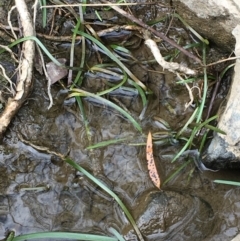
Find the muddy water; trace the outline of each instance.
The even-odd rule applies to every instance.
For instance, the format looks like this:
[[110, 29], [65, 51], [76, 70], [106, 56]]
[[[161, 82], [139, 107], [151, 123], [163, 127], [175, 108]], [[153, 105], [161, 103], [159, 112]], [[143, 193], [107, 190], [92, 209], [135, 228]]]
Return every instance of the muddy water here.
[[[142, 126], [143, 134], [139, 133], [120, 113], [91, 98], [84, 98], [84, 105], [90, 129], [91, 138], [89, 142], [81, 115], [74, 100], [66, 100], [66, 95], [58, 84], [52, 87], [54, 105], [49, 111], [47, 108], [49, 104], [45, 79], [36, 73], [33, 92], [13, 121], [0, 148], [0, 239], [4, 238], [6, 232], [13, 229], [17, 235], [45, 231], [69, 231], [110, 235], [109, 228], [114, 227], [128, 240], [137, 240], [136, 234], [116, 202], [83, 175], [55, 156], [36, 149], [33, 144], [68, 156], [97, 177], [119, 196], [133, 215], [146, 240], [231, 240], [238, 232], [240, 215], [239, 188], [214, 184], [213, 179], [222, 179], [239, 181], [238, 171], [200, 172], [193, 162], [188, 165], [160, 190], [155, 188], [149, 177], [145, 157], [145, 145], [135, 145], [146, 142], [147, 131], [158, 132], [162, 127], [155, 117], [160, 117], [169, 123], [173, 131], [178, 130], [187, 120], [195, 108], [185, 109], [185, 103], [189, 101], [189, 96], [184, 86], [177, 85], [175, 75], [166, 72], [162, 74], [162, 69], [156, 64], [147, 67], [148, 71], [141, 65], [134, 64], [130, 69], [154, 92], [149, 97], [148, 108], [140, 120], [142, 109], [141, 100], [137, 92], [122, 90], [108, 96], [109, 99], [123, 105]], [[181, 158], [174, 163], [170, 162], [182, 146], [175, 142], [170, 142], [166, 145], [154, 145], [154, 156], [162, 183], [188, 160]], [[93, 92], [100, 91], [107, 88], [107, 83], [115, 81], [97, 73], [85, 73], [83, 88]], [[135, 8], [137, 15], [145, 17], [144, 21], [157, 17], [169, 10], [164, 8], [159, 11], [152, 7]], [[128, 138], [127, 142], [89, 151], [85, 149], [88, 145], [111, 139], [119, 139]], [[137, 59], [151, 59], [151, 54], [143, 44], [139, 49], [131, 51]], [[187, 43], [189, 36], [183, 29], [172, 27], [169, 33], [171, 37], [180, 33]], [[190, 62], [182, 55], [180, 60], [187, 64]], [[164, 27], [160, 23], [157, 28]], [[164, 52], [165, 46], [160, 45]]]
[[[53, 151], [68, 155], [100, 179], [123, 200], [133, 214], [146, 240], [211, 240], [230, 240], [238, 231], [237, 227], [240, 213], [239, 196], [239, 188], [217, 185], [212, 183], [213, 178], [220, 178], [233, 179], [233, 172], [228, 173], [200, 173], [192, 163], [185, 168], [160, 191], [156, 189], [149, 178], [145, 156], [145, 147], [130, 145], [126, 143], [114, 145], [90, 151], [84, 150], [89, 145], [81, 116], [75, 104], [65, 100], [65, 95], [58, 86], [54, 86], [52, 91], [55, 105], [47, 111], [48, 101], [46, 90], [46, 81], [36, 75], [34, 92], [14, 120], [1, 147], [0, 163], [1, 161], [0, 233], [2, 239], [6, 230], [15, 230], [16, 235], [44, 231], [67, 231], [109, 234], [108, 228], [113, 227], [125, 236], [126, 240], [137, 240], [135, 233], [117, 204], [107, 195], [81, 174], [56, 157], [35, 149], [23, 140], [27, 140], [32, 144], [46, 147]], [[95, 102], [91, 99], [86, 99], [84, 103], [92, 137], [92, 143], [119, 138], [129, 137], [129, 143], [140, 143], [146, 141], [146, 136], [135, 130], [131, 124], [118, 113], [110, 108]], [[159, 115], [164, 117], [169, 116], [168, 122], [177, 126], [175, 120], [184, 120], [185, 113], [180, 111], [186, 98], [182, 96], [171, 99], [176, 111], [176, 115], [170, 114], [168, 109], [162, 105], [157, 97], [152, 99], [147, 112], [141, 123], [145, 132], [159, 130], [158, 124], [152, 117]], [[169, 145], [163, 146], [154, 145], [154, 155], [160, 175], [163, 181], [187, 160], [179, 159], [175, 164], [170, 163], [172, 158], [180, 147]], [[121, 94], [116, 96], [130, 111], [137, 120], [141, 112], [139, 96], [134, 94], [125, 97]], [[173, 81], [165, 77], [158, 75], [160, 85], [167, 79], [166, 86], [173, 86]], [[92, 84], [93, 75], [86, 75], [86, 88]], [[170, 97], [174, 93], [174, 88], [170, 87], [168, 93]]]

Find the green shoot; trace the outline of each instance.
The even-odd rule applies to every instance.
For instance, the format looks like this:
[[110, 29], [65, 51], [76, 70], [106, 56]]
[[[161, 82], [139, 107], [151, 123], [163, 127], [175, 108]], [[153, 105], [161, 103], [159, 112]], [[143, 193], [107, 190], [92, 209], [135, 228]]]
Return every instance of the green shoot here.
[[100, 15], [99, 15], [97, 10], [94, 11], [96, 15], [101, 22], [103, 21]]
[[186, 130], [190, 123], [191, 124], [193, 122], [196, 117], [197, 113], [199, 108], [197, 107], [194, 111], [193, 113], [186, 123], [181, 130], [177, 133], [176, 138], [179, 138], [182, 133]]
[[82, 116], [86, 132], [88, 140], [89, 145], [91, 142], [91, 132], [89, 127], [89, 123], [87, 119], [83, 105], [82, 100], [80, 97], [81, 96], [75, 96], [76, 100]]

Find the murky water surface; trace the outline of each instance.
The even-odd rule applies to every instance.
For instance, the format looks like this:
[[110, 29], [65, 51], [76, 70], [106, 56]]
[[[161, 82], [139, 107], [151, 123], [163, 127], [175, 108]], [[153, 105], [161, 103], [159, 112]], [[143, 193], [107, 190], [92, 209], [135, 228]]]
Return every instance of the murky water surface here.
[[[0, 238], [3, 239], [7, 230], [14, 230], [17, 235], [45, 231], [69, 231], [109, 235], [108, 229], [112, 227], [119, 231], [128, 240], [138, 240], [136, 235], [124, 214], [112, 198], [80, 173], [54, 155], [36, 149], [33, 145], [44, 147], [52, 151], [67, 155], [97, 177], [119, 196], [133, 215], [146, 240], [200, 240], [231, 240], [238, 232], [240, 216], [239, 188], [214, 184], [211, 180], [222, 179], [239, 181], [238, 171], [200, 172], [193, 162], [187, 166], [160, 190], [156, 189], [149, 177], [145, 157], [145, 145], [132, 145], [145, 142], [148, 131], [156, 132], [163, 129], [160, 123], [156, 119], [160, 117], [169, 123], [173, 131], [182, 127], [194, 110], [194, 108], [185, 109], [185, 103], [189, 101], [188, 93], [184, 86], [176, 85], [176, 77], [168, 72], [162, 73], [162, 69], [156, 64], [145, 67], [135, 64], [129, 68], [155, 93], [149, 97], [149, 106], [140, 121], [139, 117], [142, 111], [141, 99], [136, 91], [118, 90], [108, 96], [109, 100], [122, 104], [141, 125], [144, 134], [139, 133], [120, 113], [92, 98], [84, 98], [84, 106], [89, 124], [92, 144], [113, 139], [127, 138], [126, 142], [98, 149], [86, 150], [89, 143], [82, 117], [74, 100], [66, 101], [66, 96], [58, 84], [52, 87], [54, 106], [48, 111], [47, 83], [45, 79], [36, 73], [33, 92], [12, 123], [0, 148]], [[165, 145], [154, 145], [154, 156], [159, 173], [163, 182], [187, 160], [182, 158], [171, 164], [171, 160], [182, 146], [173, 143]], [[115, 80], [97, 73], [85, 73], [83, 88], [89, 91], [96, 92], [106, 89], [109, 82], [113, 83]], [[151, 20], [157, 13], [155, 8], [146, 6], [134, 10], [140, 15], [147, 10], [144, 21]], [[152, 56], [142, 43], [140, 48], [132, 51], [136, 59], [148, 59]], [[187, 36], [185, 30], [173, 27], [169, 31], [173, 37], [180, 31], [182, 36]], [[91, 55], [88, 62], [90, 66], [95, 56]], [[163, 24], [158, 24], [157, 28], [161, 29]], [[164, 8], [160, 15], [164, 13], [168, 9]]]

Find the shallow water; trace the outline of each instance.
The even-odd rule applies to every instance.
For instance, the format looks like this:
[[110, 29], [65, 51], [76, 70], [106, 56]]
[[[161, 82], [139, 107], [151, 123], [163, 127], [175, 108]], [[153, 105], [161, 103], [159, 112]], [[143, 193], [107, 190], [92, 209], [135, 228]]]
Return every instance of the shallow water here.
[[[240, 216], [239, 188], [214, 184], [213, 179], [222, 179], [239, 181], [238, 171], [200, 172], [192, 162], [188, 165], [160, 190], [156, 189], [149, 177], [145, 157], [145, 145], [135, 145], [146, 142], [146, 134], [150, 131], [154, 133], [162, 130], [162, 125], [155, 117], [159, 117], [168, 122], [172, 131], [176, 131], [186, 123], [194, 108], [185, 109], [185, 103], [190, 100], [185, 87], [176, 84], [176, 77], [170, 73], [159, 73], [163, 71], [158, 65], [146, 66], [153, 71], [148, 71], [141, 65], [131, 65], [131, 71], [142, 80], [154, 94], [149, 96], [149, 103], [146, 112], [142, 115], [142, 104], [138, 92], [124, 89], [117, 91], [106, 97], [125, 107], [141, 125], [144, 134], [139, 132], [118, 112], [92, 98], [84, 98], [84, 105], [91, 135], [89, 141], [82, 117], [74, 100], [66, 100], [66, 94], [58, 84], [52, 87], [54, 105], [49, 111], [47, 108], [49, 104], [47, 93], [47, 81], [36, 73], [35, 77], [34, 91], [14, 119], [0, 147], [0, 238], [3, 239], [8, 231], [14, 230], [16, 235], [46, 231], [67, 231], [111, 235], [108, 229], [112, 227], [119, 231], [128, 240], [137, 240], [137, 237], [124, 214], [116, 202], [107, 194], [80, 173], [54, 155], [48, 154], [45, 148], [63, 155], [67, 155], [99, 179], [120, 197], [133, 215], [146, 240], [215, 240], [231, 240], [238, 232]], [[172, 159], [182, 146], [176, 143], [169, 143], [165, 145], [154, 145], [154, 156], [162, 183], [183, 164], [188, 160], [181, 158], [171, 164]], [[86, 73], [83, 88], [95, 93], [108, 88], [108, 82], [112, 83], [117, 80], [95, 73]], [[92, 150], [85, 150], [90, 145], [106, 140], [128, 138], [126, 142]], [[142, 43], [140, 49], [131, 51], [137, 59], [147, 59], [152, 56]], [[156, 8], [146, 7], [135, 9], [139, 16], [147, 11], [144, 21], [150, 20], [156, 13]], [[180, 33], [185, 38], [189, 37], [186, 31], [173, 26], [170, 30], [170, 37]], [[185, 63], [189, 63], [183, 55], [178, 58]], [[92, 64], [96, 59], [93, 55], [88, 64]], [[35, 149], [33, 145], [43, 147], [42, 151]], [[157, 28], [161, 29], [164, 24], [158, 24]], [[168, 9], [163, 8], [162, 15]]]
[[[70, 106], [65, 104], [57, 86], [52, 88], [56, 103], [51, 110], [47, 110], [48, 102], [44, 89], [45, 81], [41, 80], [36, 75], [35, 90], [28, 102], [19, 112], [6, 135], [1, 150], [0, 160], [1, 164], [1, 184], [0, 233], [2, 239], [6, 230], [16, 230], [16, 235], [44, 231], [67, 231], [109, 234], [108, 228], [113, 227], [126, 236], [126, 240], [137, 240], [136, 236], [132, 230], [131, 226], [117, 204], [106, 194], [80, 173], [76, 172], [72, 167], [55, 157], [35, 149], [29, 144], [20, 140], [26, 140], [32, 144], [46, 147], [53, 151], [66, 154], [101, 180], [122, 199], [136, 219], [140, 228], [147, 240], [191, 240], [193, 236], [197, 240], [230, 240], [237, 232], [239, 214], [238, 188], [214, 184], [211, 179], [233, 179], [234, 172], [227, 173], [222, 171], [217, 173], [200, 173], [193, 163], [184, 168], [181, 172], [159, 191], [155, 188], [148, 175], [144, 146], [133, 146], [128, 144], [146, 142], [146, 135], [138, 133], [128, 121], [115, 111], [108, 107], [96, 104], [90, 100], [84, 102], [92, 136], [92, 143], [119, 138], [129, 137], [129, 142], [87, 151], [88, 142], [84, 126], [79, 111], [74, 104]], [[160, 146], [154, 145], [154, 155], [162, 182], [186, 160], [180, 159], [172, 165], [171, 161], [179, 146]], [[145, 133], [150, 130], [157, 130], [157, 124], [152, 117], [159, 112], [155, 109], [157, 98], [152, 100], [147, 117], [143, 119], [142, 124]], [[134, 106], [132, 112], [137, 119], [140, 109]], [[139, 104], [139, 98], [134, 95], [130, 102]], [[168, 109], [164, 110], [163, 116], [167, 116]], [[127, 107], [131, 110], [131, 104]]]

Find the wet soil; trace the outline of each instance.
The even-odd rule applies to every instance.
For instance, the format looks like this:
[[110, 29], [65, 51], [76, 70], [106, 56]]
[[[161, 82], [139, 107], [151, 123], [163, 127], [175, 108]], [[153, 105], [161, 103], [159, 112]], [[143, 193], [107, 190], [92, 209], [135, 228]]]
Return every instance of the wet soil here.
[[[149, 102], [146, 112], [142, 115], [142, 104], [140, 96], [136, 91], [121, 89], [107, 96], [109, 100], [122, 104], [141, 125], [143, 133], [138, 132], [127, 119], [115, 110], [89, 97], [83, 100], [85, 110], [90, 129], [91, 138], [89, 142], [82, 116], [74, 99], [67, 99], [61, 85], [57, 83], [52, 87], [54, 106], [48, 111], [49, 100], [47, 93], [47, 82], [43, 76], [35, 72], [33, 92], [14, 119], [0, 147], [0, 238], [3, 239], [7, 230], [14, 230], [17, 235], [45, 231], [68, 231], [111, 235], [108, 230], [111, 226], [119, 231], [127, 240], [137, 240], [137, 237], [125, 216], [115, 201], [83, 175], [55, 156], [36, 149], [33, 145], [45, 147], [52, 151], [67, 155], [94, 175], [118, 195], [130, 210], [146, 240], [220, 240], [231, 240], [238, 232], [240, 216], [239, 189], [231, 186], [225, 186], [213, 183], [214, 178], [239, 181], [238, 171], [200, 172], [192, 162], [184, 168], [160, 190], [156, 189], [149, 177], [145, 155], [145, 145], [133, 145], [146, 142], [146, 134], [150, 131], [154, 133], [163, 130], [156, 117], [160, 117], [169, 124], [173, 132], [182, 127], [194, 110], [194, 106], [185, 110], [185, 104], [190, 100], [185, 87], [176, 83], [176, 76], [163, 70], [156, 64], [149, 65], [131, 64], [128, 68], [154, 92], [148, 96]], [[154, 144], [154, 156], [162, 183], [182, 165], [189, 160], [182, 158], [171, 164], [172, 159], [181, 148], [182, 143], [169, 142], [165, 145]], [[96, 72], [85, 72], [82, 88], [92, 92], [98, 92], [107, 88], [109, 83], [117, 81]], [[145, 22], [166, 14], [168, 7], [141, 6], [132, 9], [135, 15], [142, 16]], [[189, 33], [173, 21], [168, 35], [176, 39], [180, 36], [185, 41], [181, 44], [189, 43]], [[85, 149], [91, 144], [119, 138], [128, 138], [128, 142], [90, 150]], [[132, 49], [132, 54], [139, 60], [148, 60], [153, 57], [141, 41], [139, 49]], [[92, 66], [96, 61], [95, 51], [88, 51], [88, 65]], [[186, 57], [180, 54], [175, 60], [194, 67]], [[157, 24], [156, 29], [163, 31], [169, 26], [169, 21]], [[170, 53], [173, 49], [165, 43], [160, 43], [158, 47]], [[209, 59], [213, 52], [224, 55], [215, 49], [209, 49]], [[220, 91], [216, 99], [221, 101], [225, 93]], [[81, 47], [77, 45], [76, 49], [81, 53]], [[65, 48], [65, 58], [69, 50]]]

